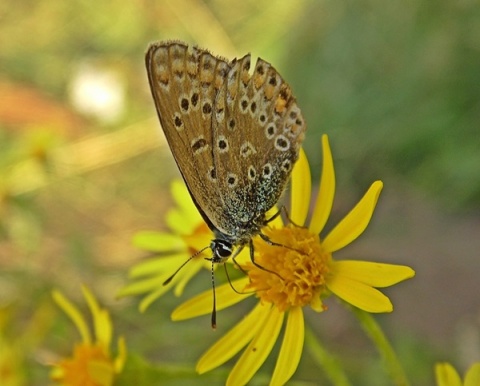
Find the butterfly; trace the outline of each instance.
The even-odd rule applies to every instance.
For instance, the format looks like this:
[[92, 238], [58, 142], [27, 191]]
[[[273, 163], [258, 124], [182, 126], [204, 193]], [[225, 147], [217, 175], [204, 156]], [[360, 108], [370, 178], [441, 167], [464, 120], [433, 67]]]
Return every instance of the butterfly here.
[[[289, 86], [271, 64], [259, 58], [250, 74], [251, 58], [250, 54], [231, 61], [213, 55], [206, 50], [191, 46], [178, 40], [152, 43], [146, 52], [146, 65], [149, 82], [159, 119], [169, 146], [194, 203], [214, 235], [214, 239], [203, 250], [210, 248], [212, 252], [212, 272], [214, 263], [221, 263], [230, 257], [235, 258], [245, 246], [249, 244], [251, 261], [255, 264], [252, 238], [258, 235], [271, 244], [278, 245], [262, 234], [261, 229], [272, 219], [267, 219], [266, 214], [278, 201], [285, 188], [305, 137], [306, 123]], [[216, 324], [214, 313], [212, 317], [212, 327]]]

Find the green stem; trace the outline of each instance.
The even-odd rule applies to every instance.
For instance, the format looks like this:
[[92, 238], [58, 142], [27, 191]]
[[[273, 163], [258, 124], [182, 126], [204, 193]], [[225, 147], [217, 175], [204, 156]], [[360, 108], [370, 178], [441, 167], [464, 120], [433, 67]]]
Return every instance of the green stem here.
[[349, 386], [351, 385], [338, 361], [334, 356], [327, 352], [319, 342], [317, 338], [310, 328], [306, 325], [305, 334], [305, 340], [306, 346], [309, 351], [318, 364], [324, 369], [326, 377], [336, 386]]
[[349, 307], [353, 312], [360, 322], [363, 328], [372, 341], [373, 341], [385, 362], [386, 367], [394, 384], [398, 386], [409, 386], [410, 384], [403, 368], [396, 354], [379, 325], [371, 314], [354, 307]]

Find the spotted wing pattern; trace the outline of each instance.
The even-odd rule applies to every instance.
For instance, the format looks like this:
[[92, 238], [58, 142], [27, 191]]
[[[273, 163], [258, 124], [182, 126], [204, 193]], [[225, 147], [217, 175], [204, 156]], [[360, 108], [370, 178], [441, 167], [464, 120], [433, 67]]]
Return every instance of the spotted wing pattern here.
[[289, 86], [268, 62], [258, 58], [253, 74], [249, 75], [250, 61], [250, 54], [233, 62], [226, 81], [219, 91], [215, 101], [213, 120], [213, 150], [214, 166], [219, 190], [223, 199], [225, 213], [219, 226], [224, 232], [241, 237], [243, 232], [247, 238], [252, 236], [249, 232], [252, 222], [261, 222], [266, 212], [274, 206], [281, 196], [297, 158], [305, 134], [306, 124]]
[[212, 55], [206, 50], [188, 46], [181, 42], [160, 42], [149, 45], [146, 55], [146, 66], [151, 90], [159, 118], [168, 143], [182, 175], [197, 207], [209, 225], [217, 226], [215, 220], [223, 216], [223, 202], [217, 186], [211, 177], [213, 161], [212, 146], [213, 140], [212, 117], [216, 95], [225, 82], [230, 66], [226, 60]]

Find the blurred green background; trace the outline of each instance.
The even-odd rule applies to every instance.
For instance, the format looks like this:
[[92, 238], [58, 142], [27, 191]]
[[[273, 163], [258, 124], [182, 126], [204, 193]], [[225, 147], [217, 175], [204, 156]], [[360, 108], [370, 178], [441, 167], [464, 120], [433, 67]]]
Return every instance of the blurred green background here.
[[[219, 314], [219, 332], [211, 332], [208, 320], [170, 323], [169, 312], [181, 301], [168, 294], [142, 316], [137, 310], [139, 299], [114, 300], [116, 292], [127, 283], [127, 270], [145, 256], [130, 245], [136, 230], [164, 230], [164, 213], [172, 204], [168, 183], [179, 174], [159, 128], [144, 68], [144, 51], [151, 40], [181, 39], [231, 59], [249, 52], [274, 64], [292, 88], [309, 126], [305, 148], [317, 181], [321, 165], [320, 137], [324, 132], [330, 136], [338, 182], [331, 227], [355, 204], [372, 181], [380, 179], [386, 183], [374, 219], [364, 236], [337, 256], [410, 265], [418, 272], [414, 279], [386, 291], [396, 305], [394, 314], [379, 316], [415, 385], [432, 384], [434, 361], [450, 360], [461, 369], [480, 357], [480, 298], [477, 293], [480, 270], [480, 8], [477, 0], [357, 1], [257, 1], [188, 0], [116, 2], [115, 1], [5, 1], [0, 6], [0, 349], [3, 340], [16, 349], [1, 366], [18, 382], [6, 385], [48, 385], [48, 364], [59, 355], [67, 355], [76, 336], [75, 330], [51, 302], [50, 291], [55, 287], [83, 305], [79, 284], [86, 283], [112, 312], [116, 331], [125, 335], [132, 358], [146, 358], [162, 375], [144, 384], [223, 384], [224, 373], [181, 379], [182, 370], [191, 371], [200, 354], [249, 309], [240, 307]], [[384, 385], [387, 381], [376, 354], [351, 315], [330, 300], [330, 312], [306, 317], [326, 345], [343, 360], [354, 385]], [[326, 380], [306, 352], [292, 384], [320, 384]], [[186, 289], [185, 299], [211, 285], [207, 271]], [[262, 367], [267, 377], [274, 361]]]

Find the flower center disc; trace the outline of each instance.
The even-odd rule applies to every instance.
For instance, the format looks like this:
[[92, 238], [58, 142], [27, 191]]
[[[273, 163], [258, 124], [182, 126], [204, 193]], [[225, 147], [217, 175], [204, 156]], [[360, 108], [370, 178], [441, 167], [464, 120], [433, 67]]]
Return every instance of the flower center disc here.
[[258, 238], [254, 240], [255, 260], [263, 269], [257, 267], [250, 262], [243, 268], [248, 272], [250, 281], [245, 290], [254, 290], [261, 301], [275, 304], [282, 312], [291, 307], [309, 305], [317, 311], [322, 311], [323, 307], [321, 303], [320, 296], [325, 289], [326, 276], [329, 270], [329, 263], [331, 259], [331, 255], [322, 249], [318, 235], [310, 233], [308, 229], [290, 225], [279, 229], [266, 228], [263, 233], [275, 243], [282, 244], [282, 246], [273, 246]]

